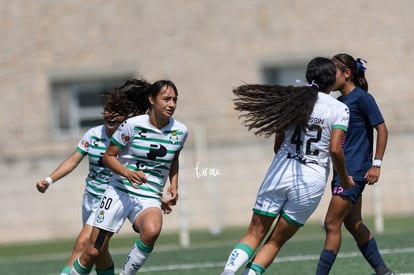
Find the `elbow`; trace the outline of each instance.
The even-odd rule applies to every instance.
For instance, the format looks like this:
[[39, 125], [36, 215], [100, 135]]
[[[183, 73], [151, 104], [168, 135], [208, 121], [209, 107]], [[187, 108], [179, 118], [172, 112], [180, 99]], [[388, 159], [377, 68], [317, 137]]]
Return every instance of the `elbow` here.
[[330, 150], [329, 151], [332, 158], [336, 158], [342, 155], [343, 153], [342, 148], [330, 148]]
[[108, 160], [109, 156], [105, 153], [103, 157], [102, 158], [102, 162], [104, 166], [108, 167]]
[[385, 123], [382, 123], [380, 124], [375, 127], [378, 133], [386, 137], [388, 136], [388, 131], [387, 127]]

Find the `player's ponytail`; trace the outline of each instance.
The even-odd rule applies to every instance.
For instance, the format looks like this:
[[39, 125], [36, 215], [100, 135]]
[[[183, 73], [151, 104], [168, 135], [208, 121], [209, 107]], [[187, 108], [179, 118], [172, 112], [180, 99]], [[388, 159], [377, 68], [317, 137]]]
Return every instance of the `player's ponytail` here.
[[268, 137], [275, 133], [281, 133], [292, 127], [306, 125], [308, 117], [312, 110], [317, 97], [318, 88], [315, 85], [298, 87], [291, 86], [265, 85], [253, 84], [251, 85], [242, 85], [233, 90], [235, 97], [234, 102], [236, 110], [241, 112], [240, 117], [245, 125], [250, 130], [254, 130], [254, 134]]
[[325, 91], [335, 83], [336, 70], [335, 66], [330, 59], [318, 57], [310, 61], [307, 68], [306, 78], [310, 84], [305, 86], [300, 86], [260, 85], [242, 85], [233, 90], [233, 94], [237, 97], [234, 99], [235, 109], [241, 112], [240, 117], [243, 124], [250, 130], [254, 130], [254, 134], [268, 137], [275, 133], [281, 133], [290, 128], [298, 126], [304, 128], [307, 126], [308, 120], [317, 99], [319, 90]]

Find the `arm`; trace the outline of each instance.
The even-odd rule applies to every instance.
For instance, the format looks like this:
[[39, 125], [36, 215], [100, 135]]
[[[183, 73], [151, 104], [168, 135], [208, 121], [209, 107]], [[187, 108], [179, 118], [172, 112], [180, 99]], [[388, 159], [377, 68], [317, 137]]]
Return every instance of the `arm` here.
[[[55, 182], [64, 177], [75, 169], [79, 163], [80, 163], [84, 156], [79, 152], [75, 150], [72, 154], [59, 165], [49, 176], [52, 180], [54, 182]], [[39, 192], [44, 193], [48, 189], [49, 185], [49, 183], [45, 180], [41, 180], [36, 183], [36, 186]]]
[[[385, 153], [388, 137], [388, 131], [386, 126], [384, 122], [380, 124], [376, 125], [375, 128], [377, 132], [376, 144], [375, 157], [373, 158], [377, 159], [382, 160]], [[365, 179], [367, 180], [368, 184], [373, 184], [377, 182], [380, 176], [380, 167], [375, 167], [373, 166], [367, 171], [365, 175]]]
[[113, 172], [118, 174], [128, 179], [129, 182], [135, 187], [141, 184], [147, 180], [144, 172], [140, 171], [134, 171], [127, 168], [119, 162], [118, 158], [117, 158], [121, 150], [120, 148], [111, 142], [106, 151], [103, 157], [103, 161], [104, 165], [113, 171]]
[[344, 153], [342, 147], [342, 142], [344, 135], [344, 131], [340, 129], [333, 129], [331, 137], [329, 149], [333, 166], [337, 173], [339, 177], [342, 187], [346, 188], [350, 188], [354, 186], [354, 182], [351, 176], [348, 175], [345, 163], [345, 158]]
[[167, 200], [169, 205], [175, 205], [178, 199], [178, 185], [179, 165], [179, 152], [177, 152], [173, 160], [170, 168], [169, 177], [170, 184], [167, 190], [167, 192], [170, 196], [171, 197]]

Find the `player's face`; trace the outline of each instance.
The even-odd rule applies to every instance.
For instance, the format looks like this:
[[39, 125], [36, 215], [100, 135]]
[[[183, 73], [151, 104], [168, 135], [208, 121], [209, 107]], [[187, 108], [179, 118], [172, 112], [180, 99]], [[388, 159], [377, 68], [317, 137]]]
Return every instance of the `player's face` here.
[[119, 126], [126, 118], [126, 117], [117, 113], [111, 113], [107, 111], [104, 111], [103, 114], [104, 123], [107, 135], [111, 137], [114, 132], [116, 131]]
[[350, 76], [350, 69], [346, 68], [345, 71], [342, 71], [337, 65], [336, 70], [336, 79], [335, 83], [332, 88], [333, 91], [338, 90], [338, 91], [342, 91], [342, 90]]
[[151, 110], [155, 115], [157, 117], [161, 119], [168, 119], [173, 116], [177, 103], [177, 95], [172, 87], [166, 85], [161, 88], [161, 89], [158, 93], [155, 98], [150, 96], [149, 98], [151, 105]]

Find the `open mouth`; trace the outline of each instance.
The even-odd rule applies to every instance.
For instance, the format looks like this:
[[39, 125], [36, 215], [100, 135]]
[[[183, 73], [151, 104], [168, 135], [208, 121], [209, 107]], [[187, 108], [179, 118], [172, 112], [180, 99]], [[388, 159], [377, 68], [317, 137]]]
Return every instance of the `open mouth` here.
[[107, 126], [114, 126], [119, 122], [117, 120], [113, 119], [109, 119], [107, 121], [106, 119], [106, 123], [109, 125]]

